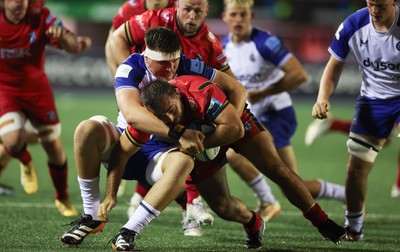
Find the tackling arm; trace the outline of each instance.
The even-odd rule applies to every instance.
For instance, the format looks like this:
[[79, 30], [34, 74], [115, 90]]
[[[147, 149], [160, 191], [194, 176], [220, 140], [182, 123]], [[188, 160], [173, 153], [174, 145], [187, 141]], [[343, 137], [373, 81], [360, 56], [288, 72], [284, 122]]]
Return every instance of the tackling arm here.
[[244, 109], [246, 103], [247, 95], [247, 91], [244, 86], [233, 77], [232, 77], [225, 73], [218, 70], [215, 77], [214, 82], [218, 83], [219, 87], [223, 90], [229, 101], [236, 109], [239, 115], [241, 115]]
[[107, 59], [107, 63], [112, 73], [112, 76], [114, 76], [117, 68], [124, 60], [130, 56], [130, 49], [131, 47], [127, 38], [126, 37], [125, 29], [125, 25], [122, 25], [112, 33], [110, 33], [105, 46], [105, 50]]

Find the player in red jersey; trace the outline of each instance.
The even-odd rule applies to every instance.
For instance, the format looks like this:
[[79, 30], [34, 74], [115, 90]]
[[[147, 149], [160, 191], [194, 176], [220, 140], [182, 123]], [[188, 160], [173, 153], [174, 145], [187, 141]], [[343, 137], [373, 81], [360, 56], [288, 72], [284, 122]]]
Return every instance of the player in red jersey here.
[[1, 5], [2, 11], [0, 15], [0, 129], [0, 135], [6, 152], [11, 156], [19, 160], [21, 164], [21, 181], [26, 193], [32, 194], [37, 192], [37, 180], [31, 156], [27, 148], [27, 134], [25, 130], [25, 121], [29, 119], [39, 137], [39, 141], [47, 154], [49, 171], [56, 191], [55, 204], [62, 215], [67, 216], [74, 216], [78, 214], [70, 201], [67, 189], [67, 174], [68, 170], [66, 156], [60, 139], [61, 127], [56, 109], [52, 90], [44, 70], [45, 52], [45, 46], [48, 44], [54, 47], [72, 53], [78, 53], [87, 49], [92, 45], [89, 37], [78, 37], [63, 26], [62, 22], [43, 6], [43, 1], [36, 2], [29, 4], [29, 0], [2, 0]]
[[[144, 33], [149, 27], [160, 26], [168, 26], [177, 33], [182, 44], [183, 54], [189, 58], [202, 60], [209, 65], [226, 73], [234, 77], [229, 65], [220, 40], [217, 36], [214, 35], [205, 22], [205, 19], [209, 11], [209, 5], [207, 0], [179, 0], [176, 8], [170, 8], [159, 10], [148, 11], [139, 16], [132, 18], [122, 26], [117, 29], [110, 38], [106, 46], [113, 56], [115, 66], [117, 66], [129, 56], [131, 47], [144, 47]], [[235, 153], [233, 150], [228, 150], [228, 161], [238, 166], [235, 171], [245, 173], [251, 170], [253, 174], [260, 174], [256, 167], [242, 156]], [[193, 186], [188, 185], [188, 190], [193, 190], [194, 196], [187, 199], [190, 204], [193, 200], [196, 196]], [[263, 190], [268, 187], [265, 180], [259, 180], [263, 186], [257, 187]], [[267, 192], [258, 192], [259, 196]], [[246, 177], [242, 173], [241, 177]]]
[[[157, 10], [165, 8], [174, 7], [176, 3], [176, 0], [128, 0], [120, 7], [112, 22], [112, 26], [110, 27], [109, 34], [107, 40], [108, 41], [112, 33], [124, 23], [134, 16], [139, 15], [149, 10]], [[105, 53], [108, 65], [114, 77], [116, 69], [118, 65], [113, 64], [112, 58], [110, 53], [106, 46]], [[140, 49], [137, 52], [135, 46], [131, 48], [131, 53], [140, 52]]]

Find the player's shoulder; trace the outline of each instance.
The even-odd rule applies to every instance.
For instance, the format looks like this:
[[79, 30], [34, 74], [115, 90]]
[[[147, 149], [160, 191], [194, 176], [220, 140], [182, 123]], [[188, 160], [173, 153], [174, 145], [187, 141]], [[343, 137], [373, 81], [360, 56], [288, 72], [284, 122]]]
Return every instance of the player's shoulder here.
[[355, 12], [345, 19], [343, 23], [343, 31], [351, 35], [353, 34], [367, 25], [370, 24], [370, 15], [367, 7], [365, 7]]

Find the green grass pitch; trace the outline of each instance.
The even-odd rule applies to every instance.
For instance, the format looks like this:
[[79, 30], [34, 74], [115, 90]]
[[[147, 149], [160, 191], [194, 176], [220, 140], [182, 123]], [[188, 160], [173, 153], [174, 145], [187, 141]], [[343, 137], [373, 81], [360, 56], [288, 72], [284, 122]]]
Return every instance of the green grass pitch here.
[[[339, 245], [323, 240], [316, 229], [302, 217], [301, 213], [287, 201], [278, 188], [271, 183], [272, 189], [282, 206], [283, 212], [268, 223], [265, 235], [264, 251], [400, 251], [400, 199], [392, 199], [389, 194], [397, 172], [398, 139], [395, 139], [392, 144], [382, 150], [369, 177], [368, 190], [368, 199], [366, 208], [367, 218], [364, 225], [365, 240], [358, 243], [346, 243]], [[72, 249], [61, 247], [60, 237], [70, 226], [62, 226], [76, 219], [59, 216], [54, 204], [54, 192], [47, 169], [44, 151], [37, 145], [31, 145], [30, 149], [35, 163], [39, 181], [39, 192], [32, 196], [26, 195], [20, 185], [18, 163], [13, 161], [2, 174], [0, 182], [14, 186], [17, 191], [16, 197], [0, 197], [0, 251], [68, 251]], [[190, 238], [183, 236], [181, 226], [181, 213], [176, 203], [172, 203], [149, 227], [144, 230], [136, 243], [136, 249], [143, 251], [247, 251], [243, 247], [245, 234], [241, 225], [224, 221], [217, 217], [212, 227], [203, 227], [204, 237]], [[298, 161], [300, 174], [303, 179], [321, 178], [338, 183], [343, 183], [345, 178], [347, 155], [346, 136], [340, 133], [331, 133], [318, 140], [312, 147], [305, 147], [303, 139], [306, 127], [312, 120], [310, 113], [315, 97], [301, 98], [295, 96], [294, 101], [299, 124], [293, 143]], [[67, 152], [70, 170], [69, 177], [69, 189], [73, 202], [81, 213], [82, 209], [73, 154], [72, 136], [75, 128], [80, 121], [96, 114], [103, 114], [115, 122], [117, 111], [113, 90], [106, 92], [80, 92], [64, 90], [56, 92], [57, 104], [63, 127], [63, 143]], [[119, 200], [119, 204], [110, 214], [110, 221], [103, 232], [95, 235], [90, 235], [76, 251], [107, 251], [112, 250], [109, 241], [126, 221], [126, 210], [135, 182], [127, 184], [126, 192]], [[232, 194], [240, 198], [251, 208], [255, 207], [256, 201], [248, 187], [228, 168], [228, 177]], [[356, 97], [349, 99], [332, 99], [333, 113], [338, 117], [351, 118]], [[345, 207], [340, 202], [319, 200], [321, 207], [338, 223], [343, 224]], [[102, 173], [102, 196], [104, 191], [105, 169]]]

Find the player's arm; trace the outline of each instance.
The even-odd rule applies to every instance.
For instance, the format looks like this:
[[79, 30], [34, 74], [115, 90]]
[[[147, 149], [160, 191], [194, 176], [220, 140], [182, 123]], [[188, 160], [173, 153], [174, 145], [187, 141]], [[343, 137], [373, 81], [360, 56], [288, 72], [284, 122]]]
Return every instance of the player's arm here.
[[106, 45], [108, 44], [111, 37], [111, 36], [115, 30], [113, 26], [111, 26], [109, 30], [108, 36], [106, 41], [105, 52], [106, 61], [109, 68], [111, 72], [112, 76], [116, 76], [115, 75], [118, 65], [114, 62], [110, 48]]
[[256, 103], [262, 101], [266, 97], [286, 91], [287, 92], [291, 91], [297, 88], [298, 86], [306, 81], [308, 77], [307, 72], [299, 61], [295, 56], [292, 56], [281, 68], [285, 73], [284, 77], [280, 80], [272, 85], [269, 86], [261, 90], [255, 90], [249, 91], [249, 95], [248, 99], [251, 104]]
[[109, 220], [108, 219], [107, 212], [111, 211], [115, 207], [117, 203], [117, 192], [127, 164], [128, 160], [140, 147], [133, 145], [130, 141], [124, 131], [119, 140], [115, 145], [111, 154], [109, 161], [109, 167], [107, 175], [106, 184], [106, 188], [105, 197], [100, 206], [98, 212], [98, 216], [100, 220], [105, 222]]
[[316, 103], [313, 107], [312, 111], [312, 115], [314, 118], [323, 119], [327, 119], [327, 113], [330, 109], [330, 105], [329, 100], [330, 97], [334, 91], [338, 83], [345, 64], [344, 62], [338, 60], [333, 56], [331, 56], [324, 70], [320, 83], [319, 91]]
[[171, 136], [171, 131], [178, 133], [179, 137], [175, 140], [179, 141], [181, 151], [182, 151], [190, 155], [194, 155], [205, 150], [202, 143], [204, 136], [201, 132], [184, 128], [183, 126], [177, 125], [171, 129], [159, 119], [145, 108], [141, 103], [139, 91], [135, 89], [126, 89], [117, 90], [116, 95], [117, 103], [128, 124], [129, 124], [137, 130], [148, 134], [152, 134], [167, 137]]
[[130, 56], [130, 50], [131, 46], [126, 35], [126, 31], [125, 31], [127, 23], [126, 23], [120, 27], [110, 34], [108, 38], [105, 46], [105, 50], [107, 59], [107, 63], [112, 73], [112, 76], [114, 76], [117, 68], [124, 60]]
[[244, 86], [233, 77], [232, 77], [225, 73], [220, 71], [217, 71], [215, 77], [213, 81], [217, 83], [218, 83], [219, 87], [223, 90], [229, 101], [236, 109], [239, 115], [241, 115], [244, 109], [246, 103], [247, 97], [247, 91]]
[[203, 142], [206, 149], [219, 146], [227, 145], [243, 137], [244, 135], [244, 127], [239, 115], [233, 105], [228, 102], [225, 108], [221, 112], [215, 119], [213, 122], [216, 126], [215, 130], [211, 133], [207, 135]]
[[92, 42], [90, 38], [85, 36], [78, 36], [61, 26], [55, 25], [56, 26], [51, 26], [47, 29], [46, 34], [47, 38], [50, 39], [58, 39], [59, 41], [59, 46], [67, 52], [72, 53], [79, 53], [84, 51], [90, 48], [92, 44]]

